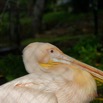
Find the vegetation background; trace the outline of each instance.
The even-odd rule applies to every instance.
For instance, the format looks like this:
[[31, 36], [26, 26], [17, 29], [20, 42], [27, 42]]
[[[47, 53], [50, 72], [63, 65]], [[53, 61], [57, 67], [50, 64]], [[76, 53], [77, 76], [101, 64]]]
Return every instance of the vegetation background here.
[[[4, 83], [5, 82], [10, 81], [16, 78], [24, 75], [27, 74], [24, 67], [22, 60], [22, 51], [24, 47], [28, 44], [32, 42], [48, 42], [53, 44], [57, 46], [63, 51], [67, 54], [77, 59], [89, 64], [102, 70], [103, 70], [103, 0], [28, 0], [16, 0], [18, 1], [12, 0], [0, 0], [0, 84]], [[98, 98], [92, 102], [94, 103], [103, 103], [103, 84], [99, 83], [98, 84], [98, 90], [99, 98]]]

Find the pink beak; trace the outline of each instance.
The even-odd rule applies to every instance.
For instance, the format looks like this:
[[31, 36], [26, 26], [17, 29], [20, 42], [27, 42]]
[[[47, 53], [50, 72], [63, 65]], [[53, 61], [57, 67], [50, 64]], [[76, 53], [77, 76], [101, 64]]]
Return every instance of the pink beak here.
[[91, 66], [77, 60], [71, 57], [70, 56], [69, 61], [72, 63], [74, 63], [72, 64], [80, 67], [80, 69], [85, 70], [94, 76], [95, 78], [96, 79], [101, 82], [103, 83], [103, 71]]
[[94, 78], [99, 81], [103, 83], [103, 71], [89, 65], [84, 63], [69, 56], [64, 54], [62, 54], [62, 58], [60, 59], [64, 60], [67, 64], [71, 63], [70, 64], [76, 67], [80, 67], [79, 68], [88, 72], [93, 75]]

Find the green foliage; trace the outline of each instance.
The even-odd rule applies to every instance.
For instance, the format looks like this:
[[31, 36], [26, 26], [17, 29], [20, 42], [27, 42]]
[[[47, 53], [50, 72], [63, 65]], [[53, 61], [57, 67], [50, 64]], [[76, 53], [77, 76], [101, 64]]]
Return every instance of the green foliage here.
[[70, 12], [59, 11], [61, 12], [50, 12], [44, 15], [43, 19], [45, 23], [52, 23], [56, 22], [56, 23], [60, 22], [64, 23], [77, 20], [82, 18], [86, 15], [84, 14], [77, 14], [79, 15], [68, 13]]
[[9, 55], [4, 57], [0, 59], [0, 73], [4, 75], [8, 81], [9, 81], [16, 78], [21, 76], [25, 74], [27, 74], [24, 67], [21, 56], [17, 55], [15, 55], [9, 54]]
[[102, 50], [103, 48], [101, 44], [100, 43], [98, 38], [94, 36], [90, 36], [90, 37], [85, 38], [79, 41], [74, 47], [72, 51], [76, 58], [80, 59], [80, 60], [84, 61], [84, 62], [97, 67], [103, 70], [103, 60], [102, 56], [103, 58], [103, 54]]
[[44, 23], [45, 23], [49, 24], [47, 23], [51, 24], [49, 23], [54, 24], [65, 21], [66, 19], [67, 21], [68, 16], [69, 18], [70, 13], [64, 12], [50, 12], [52, 13], [48, 13], [44, 15], [43, 19]]

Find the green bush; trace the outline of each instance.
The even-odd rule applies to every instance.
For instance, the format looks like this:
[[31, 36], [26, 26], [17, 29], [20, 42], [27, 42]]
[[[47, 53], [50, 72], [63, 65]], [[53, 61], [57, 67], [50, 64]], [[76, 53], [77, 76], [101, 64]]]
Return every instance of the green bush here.
[[103, 48], [100, 42], [99, 43], [99, 38], [98, 38], [94, 36], [91, 36], [81, 39], [80, 40], [74, 47], [72, 50], [72, 51], [76, 58], [80, 59], [80, 60], [84, 61], [84, 62], [97, 67], [103, 70], [103, 54], [102, 50]]
[[75, 57], [83, 61], [84, 61], [84, 62], [97, 67], [103, 70], [103, 57], [102, 59], [103, 55], [102, 49], [103, 49], [101, 42], [100, 44], [100, 39], [95, 36], [89, 36], [85, 38], [79, 40], [77, 44], [76, 44], [72, 50], [74, 55], [75, 55]]
[[77, 14], [79, 15], [68, 13], [70, 12], [59, 11], [61, 12], [52, 12], [46, 13], [43, 17], [43, 22], [48, 25], [54, 25], [60, 23], [64, 23], [62, 24], [74, 22], [77, 20], [79, 20], [84, 19], [85, 15], [86, 14]]
[[10, 54], [0, 59], [0, 73], [4, 75], [8, 81], [12, 80], [21, 76], [27, 74], [24, 67], [21, 56], [17, 55], [14, 55]]
[[58, 22], [65, 20], [70, 14], [65, 12], [50, 12], [52, 13], [48, 13], [44, 15], [43, 19], [45, 23], [49, 23]]

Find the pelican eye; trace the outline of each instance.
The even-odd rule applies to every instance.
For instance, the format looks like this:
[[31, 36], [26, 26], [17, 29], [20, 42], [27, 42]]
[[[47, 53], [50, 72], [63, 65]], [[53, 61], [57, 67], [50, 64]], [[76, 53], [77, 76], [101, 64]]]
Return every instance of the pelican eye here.
[[49, 52], [53, 53], [55, 51], [52, 50]]

